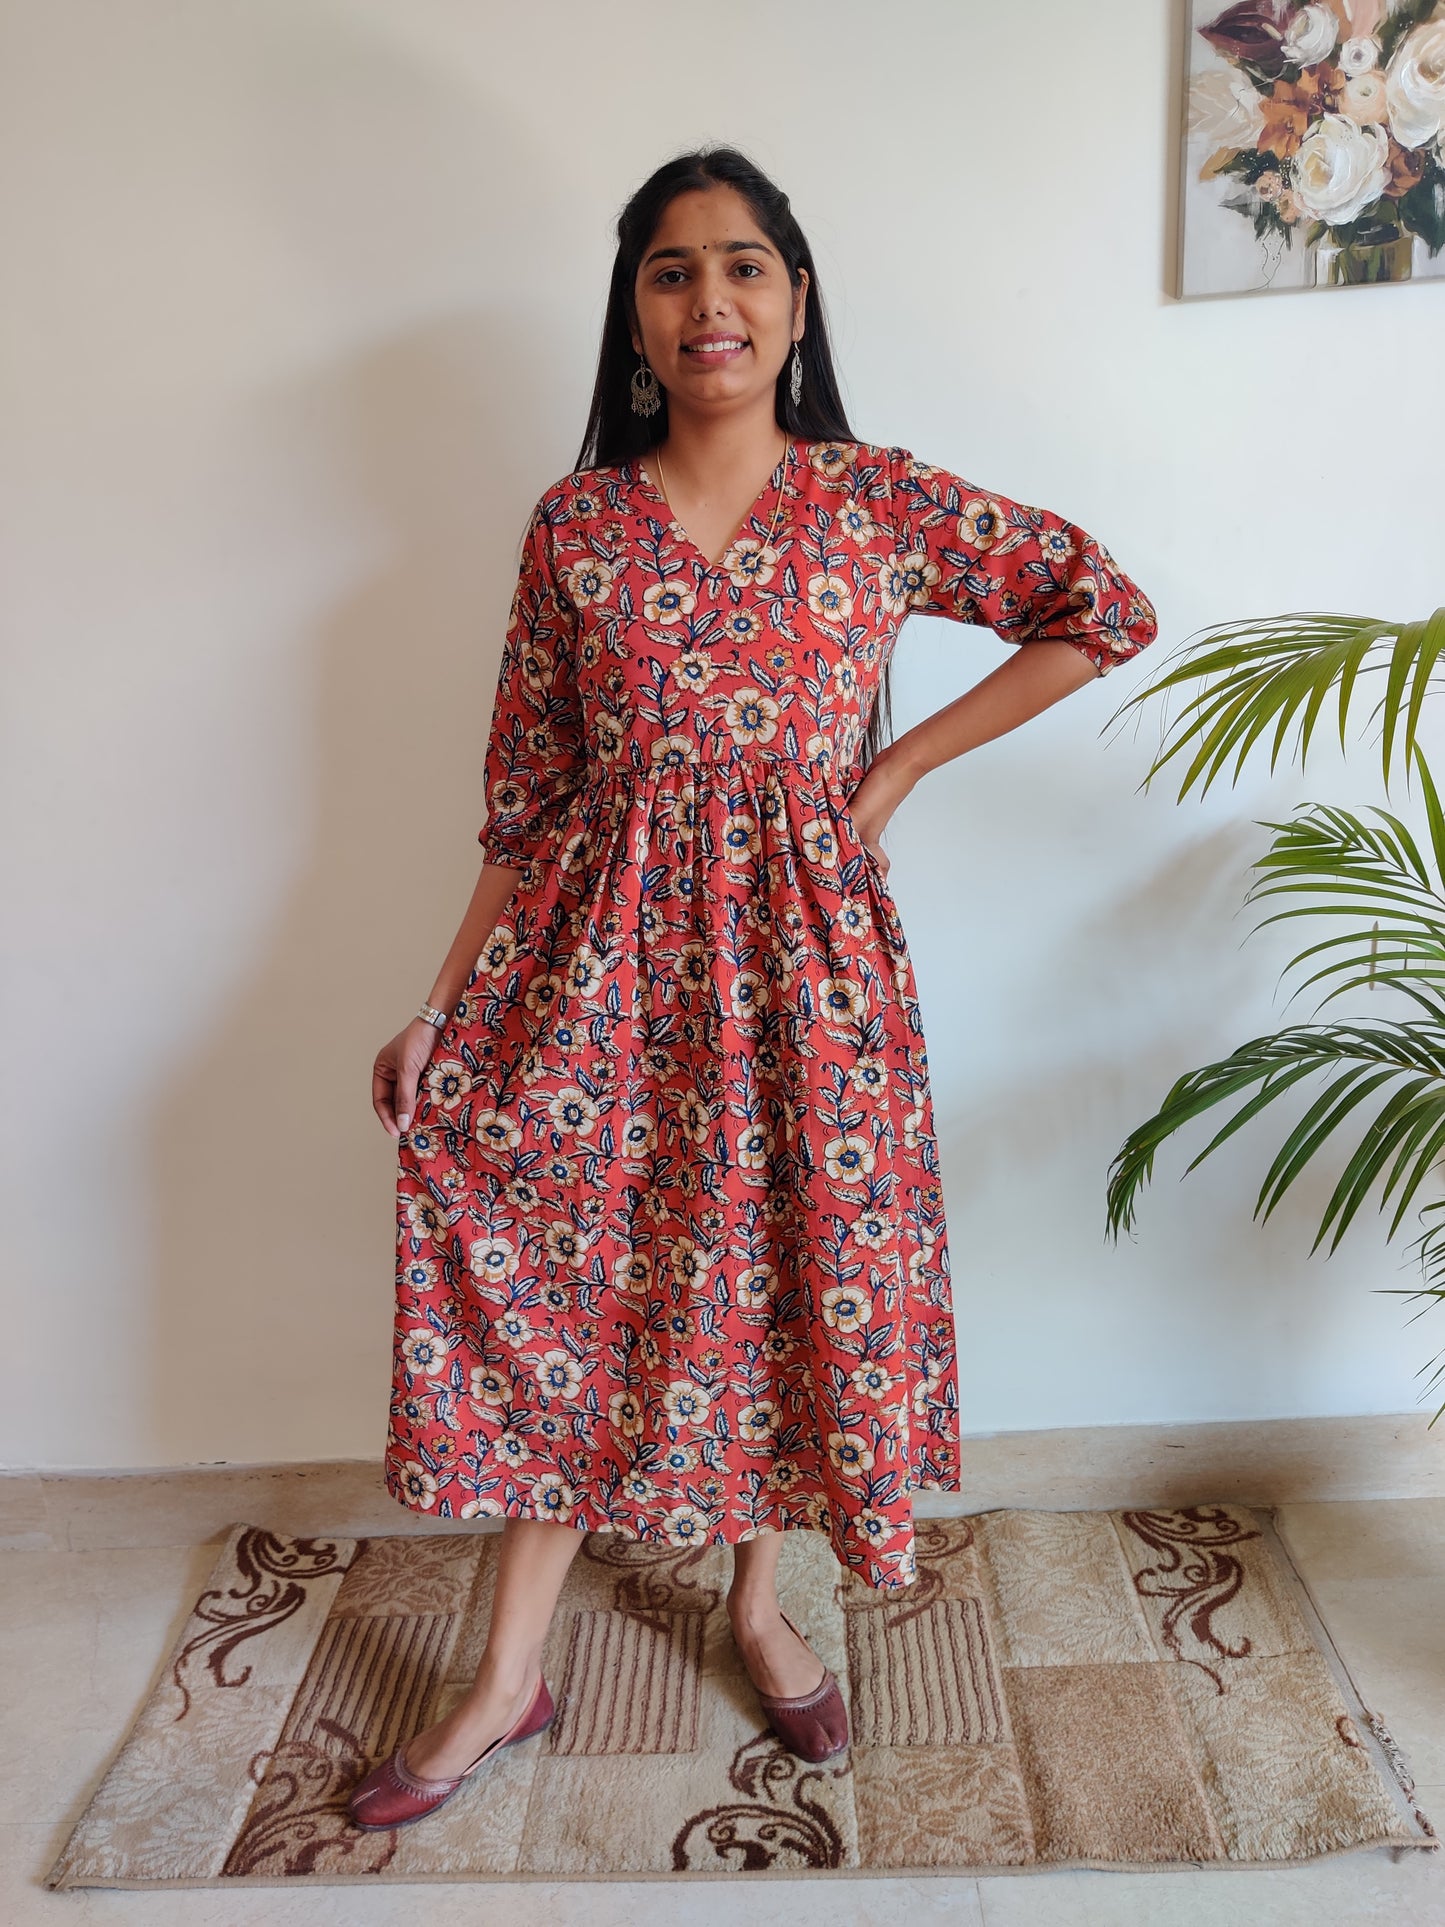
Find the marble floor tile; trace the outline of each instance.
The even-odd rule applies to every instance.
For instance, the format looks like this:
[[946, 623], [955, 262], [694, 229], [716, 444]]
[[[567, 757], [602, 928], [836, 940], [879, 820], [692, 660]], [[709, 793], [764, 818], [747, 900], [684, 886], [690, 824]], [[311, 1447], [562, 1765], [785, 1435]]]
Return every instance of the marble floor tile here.
[[1279, 1530], [1306, 1581], [1371, 1577], [1380, 1579], [1445, 1577], [1445, 1499], [1378, 1500], [1367, 1505], [1327, 1503], [1289, 1505], [1278, 1508]]
[[1396, 1858], [1387, 1850], [1370, 1850], [1304, 1866], [1259, 1872], [1224, 1868], [1163, 1873], [1057, 1872], [983, 1879], [979, 1883], [984, 1927], [1246, 1927], [1389, 1927], [1445, 1927], [1445, 1871], [1437, 1863], [1441, 1856], [1413, 1850]]

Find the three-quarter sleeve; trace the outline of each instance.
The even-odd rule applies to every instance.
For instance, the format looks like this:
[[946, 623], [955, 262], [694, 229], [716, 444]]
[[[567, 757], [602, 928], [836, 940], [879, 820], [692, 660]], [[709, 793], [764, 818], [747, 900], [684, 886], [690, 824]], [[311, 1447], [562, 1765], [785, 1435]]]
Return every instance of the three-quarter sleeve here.
[[1023, 505], [937, 466], [918, 461], [906, 448], [891, 448], [889, 464], [897, 550], [891, 592], [911, 612], [931, 613], [990, 628], [1004, 641], [1064, 640], [1079, 650], [1101, 676], [1143, 649], [1158, 633], [1154, 606], [1095, 537], [1051, 510]]
[[488, 861], [516, 868], [554, 857], [553, 837], [567, 804], [585, 772], [584, 720], [577, 688], [575, 650], [577, 614], [555, 576], [551, 532], [544, 496], [533, 510], [524, 535], [518, 578], [508, 623], [484, 767], [486, 821], [477, 838]]

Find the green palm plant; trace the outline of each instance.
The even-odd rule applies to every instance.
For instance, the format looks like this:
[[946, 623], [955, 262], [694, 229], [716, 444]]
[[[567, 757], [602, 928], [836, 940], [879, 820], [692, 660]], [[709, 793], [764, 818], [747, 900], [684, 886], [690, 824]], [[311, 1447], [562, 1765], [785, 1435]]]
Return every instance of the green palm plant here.
[[[1123, 702], [1111, 722], [1157, 698], [1192, 692], [1165, 729], [1143, 787], [1176, 758], [1183, 771], [1177, 800], [1197, 788], [1201, 796], [1232, 762], [1234, 783], [1254, 746], [1269, 734], [1271, 772], [1290, 738], [1302, 769], [1325, 706], [1336, 696], [1340, 748], [1367, 689], [1376, 689], [1385, 792], [1397, 768], [1418, 775], [1424, 812], [1424, 848], [1397, 814], [1372, 806], [1368, 817], [1316, 802], [1286, 822], [1261, 823], [1275, 834], [1244, 900], [1297, 898], [1254, 927], [1300, 917], [1317, 920], [1326, 933], [1291, 960], [1284, 973], [1311, 968], [1291, 996], [1316, 985], [1324, 987], [1316, 1011], [1362, 987], [1389, 986], [1403, 993], [1419, 1012], [1409, 1022], [1373, 1018], [1296, 1024], [1247, 1041], [1227, 1057], [1179, 1077], [1156, 1112], [1129, 1134], [1109, 1167], [1106, 1229], [1116, 1237], [1136, 1223], [1137, 1200], [1161, 1143], [1216, 1106], [1235, 1104], [1234, 1112], [1186, 1168], [1186, 1174], [1270, 1104], [1306, 1078], [1322, 1078], [1324, 1086], [1282, 1143], [1260, 1187], [1253, 1216], [1267, 1219], [1316, 1154], [1349, 1131], [1352, 1145], [1310, 1250], [1329, 1237], [1332, 1252], [1377, 1184], [1380, 1212], [1392, 1208], [1390, 1239], [1445, 1152], [1445, 813], [1417, 736], [1425, 701], [1441, 684], [1445, 607], [1422, 621], [1402, 624], [1333, 614], [1304, 614], [1217, 627], [1180, 646], [1155, 678]], [[1425, 1310], [1445, 1302], [1445, 1198], [1420, 1206], [1419, 1287], [1400, 1293]], [[1429, 1393], [1445, 1383], [1444, 1351], [1421, 1368]]]

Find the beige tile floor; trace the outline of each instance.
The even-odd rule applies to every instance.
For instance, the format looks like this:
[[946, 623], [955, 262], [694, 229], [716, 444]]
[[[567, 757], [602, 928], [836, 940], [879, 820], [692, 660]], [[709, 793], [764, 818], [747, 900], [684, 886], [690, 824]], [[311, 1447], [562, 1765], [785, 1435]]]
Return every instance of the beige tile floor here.
[[[116, 1922], [133, 1927], [382, 1927], [425, 1919], [430, 1927], [476, 1922], [501, 1905], [512, 1927], [730, 1926], [732, 1920], [802, 1927], [898, 1927], [899, 1921], [978, 1927], [1225, 1927], [1347, 1927], [1378, 1921], [1396, 1927], [1445, 1927], [1445, 1849], [1438, 1854], [1365, 1852], [1280, 1872], [1058, 1873], [974, 1880], [637, 1883], [366, 1888], [47, 1892], [39, 1885], [153, 1680], [215, 1556], [215, 1522], [205, 1519], [193, 1543], [155, 1543], [177, 1536], [171, 1524], [136, 1545], [138, 1511], [88, 1503], [67, 1519], [62, 1482], [45, 1481], [45, 1491], [10, 1489], [9, 1549], [0, 1554], [0, 1917], [5, 1927]], [[1416, 1772], [1424, 1810], [1445, 1830], [1445, 1498], [1371, 1503], [1338, 1502], [1282, 1507], [1281, 1526], [1367, 1701], [1390, 1721]], [[282, 1514], [314, 1500], [274, 1485], [260, 1505], [234, 1513], [289, 1527]], [[394, 1507], [365, 1522], [373, 1529], [398, 1530], [405, 1516]], [[196, 1522], [205, 1508], [199, 1497], [176, 1511]]]

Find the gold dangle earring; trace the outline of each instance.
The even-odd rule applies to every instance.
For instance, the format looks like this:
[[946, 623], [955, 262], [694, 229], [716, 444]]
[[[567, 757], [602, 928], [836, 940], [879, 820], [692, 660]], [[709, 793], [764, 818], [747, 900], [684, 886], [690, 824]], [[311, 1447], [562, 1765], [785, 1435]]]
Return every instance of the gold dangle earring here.
[[644, 354], [640, 354], [639, 367], [634, 371], [631, 382], [631, 408], [640, 416], [652, 416], [661, 405], [661, 387]]

